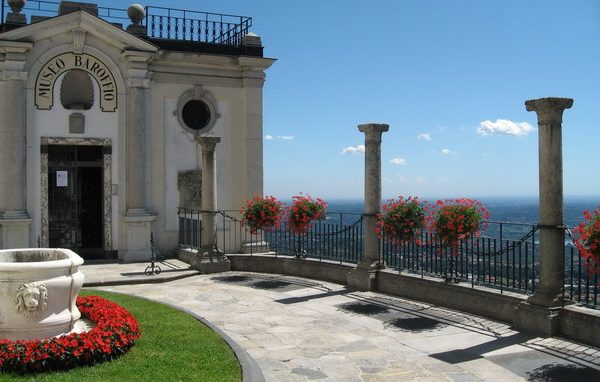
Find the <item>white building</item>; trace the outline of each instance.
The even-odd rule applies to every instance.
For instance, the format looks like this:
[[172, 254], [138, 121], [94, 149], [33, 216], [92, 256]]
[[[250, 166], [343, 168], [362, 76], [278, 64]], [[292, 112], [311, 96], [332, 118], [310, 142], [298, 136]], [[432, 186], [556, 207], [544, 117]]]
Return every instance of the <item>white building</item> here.
[[[201, 150], [194, 138], [200, 134], [222, 137], [216, 149], [217, 171], [218, 209], [239, 209], [245, 200], [262, 193], [262, 91], [266, 70], [275, 60], [264, 58], [260, 37], [248, 32], [251, 18], [172, 10], [147, 7], [145, 19], [142, 8], [130, 7], [128, 20], [126, 11], [110, 10], [91, 4], [61, 2], [53, 14], [40, 17], [33, 11], [19, 9], [20, 0], [9, 0], [14, 9], [3, 8], [0, 42], [0, 248], [37, 247], [61, 247], [73, 249], [85, 259], [108, 258], [129, 261], [149, 259], [150, 232], [154, 232], [157, 248], [164, 253], [172, 251], [178, 244], [178, 207], [200, 208]], [[122, 26], [114, 23], [115, 15], [122, 15]]]

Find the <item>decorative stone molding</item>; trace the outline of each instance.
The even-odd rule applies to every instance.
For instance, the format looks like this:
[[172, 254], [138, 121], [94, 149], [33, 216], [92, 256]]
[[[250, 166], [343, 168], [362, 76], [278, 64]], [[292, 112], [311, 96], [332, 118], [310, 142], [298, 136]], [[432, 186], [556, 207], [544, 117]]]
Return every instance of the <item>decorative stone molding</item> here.
[[180, 194], [180, 206], [193, 209], [201, 209], [202, 181], [202, 172], [199, 170], [192, 170], [188, 171], [183, 171], [178, 173], [178, 187]]
[[112, 250], [112, 152], [111, 147], [112, 143], [111, 139], [105, 138], [77, 138], [55, 137], [41, 137], [41, 157], [40, 161], [41, 165], [41, 217], [41, 245], [45, 247], [49, 246], [49, 223], [48, 216], [49, 212], [48, 189], [48, 145], [80, 145], [103, 146], [103, 191], [104, 240], [104, 250], [108, 251]]
[[79, 54], [83, 53], [83, 48], [85, 43], [86, 31], [81, 28], [77, 27], [72, 30], [73, 40], [73, 51], [75, 54]]
[[47, 308], [48, 296], [48, 291], [46, 285], [42, 283], [37, 282], [33, 283], [23, 284], [18, 287], [14, 300], [17, 311], [27, 317], [39, 314]]
[[[194, 88], [187, 90], [181, 94], [178, 100], [175, 114], [181, 127], [195, 136], [199, 136], [208, 132], [215, 126], [216, 122], [221, 115], [219, 114], [216, 106], [217, 104], [216, 98], [207, 90], [200, 85], [195, 85]], [[206, 124], [202, 128], [196, 129], [189, 126], [184, 119], [183, 112], [185, 106], [192, 101], [200, 101], [207, 107], [209, 116]]]

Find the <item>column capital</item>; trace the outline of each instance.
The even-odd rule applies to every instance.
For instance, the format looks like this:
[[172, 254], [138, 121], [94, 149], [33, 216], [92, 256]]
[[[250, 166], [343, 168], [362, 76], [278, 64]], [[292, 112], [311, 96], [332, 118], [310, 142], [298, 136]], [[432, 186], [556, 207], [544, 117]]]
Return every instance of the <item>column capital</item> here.
[[195, 137], [197, 143], [201, 145], [203, 151], [207, 152], [210, 151], [215, 151], [216, 145], [221, 141], [221, 137], [209, 136], [199, 136]]
[[358, 125], [359, 131], [365, 133], [366, 139], [373, 139], [380, 140], [382, 132], [386, 132], [390, 129], [388, 124], [383, 124], [369, 123], [367, 124], [362, 124]]
[[573, 103], [573, 99], [567, 98], [548, 97], [546, 98], [534, 99], [525, 101], [526, 111], [536, 111], [539, 125], [552, 124], [562, 124], [562, 117], [564, 110], [572, 107]]

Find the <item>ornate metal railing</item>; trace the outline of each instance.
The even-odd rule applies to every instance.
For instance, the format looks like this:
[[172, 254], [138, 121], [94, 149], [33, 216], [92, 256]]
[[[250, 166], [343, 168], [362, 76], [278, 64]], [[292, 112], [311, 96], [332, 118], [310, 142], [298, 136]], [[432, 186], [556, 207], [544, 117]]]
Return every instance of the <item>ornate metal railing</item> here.
[[[25, 5], [22, 13], [25, 13], [28, 17], [28, 22], [35, 22], [37, 17], [54, 17], [58, 15], [60, 2], [39, 0], [28, 0]], [[130, 19], [127, 15], [127, 10], [123, 9], [97, 6], [98, 16], [99, 17], [109, 22], [122, 25], [128, 24]], [[7, 15], [11, 10], [8, 4], [8, 0], [0, 0], [2, 3], [2, 16], [0, 24], [4, 24]]]
[[[176, 9], [150, 6], [145, 6], [145, 17], [141, 25], [146, 27], [148, 37], [158, 39], [199, 42], [240, 47], [243, 38], [248, 32], [253, 23], [251, 17]], [[28, 22], [40, 21], [44, 18], [58, 16], [60, 2], [38, 0], [28, 0], [22, 11], [28, 16]], [[98, 6], [98, 17], [124, 28], [131, 23], [126, 9], [111, 8]], [[7, 0], [0, 0], [2, 8], [0, 24], [3, 24], [10, 9]]]
[[183, 10], [148, 6], [146, 9], [146, 20], [147, 32], [149, 37], [165, 39], [191, 41], [236, 46], [241, 45], [243, 37], [248, 33], [249, 29], [252, 25], [252, 18], [250, 17]]
[[[419, 240], [395, 245], [383, 237], [381, 259], [387, 266], [400, 272], [445, 279], [449, 282], [469, 283], [472, 287], [479, 285], [517, 293], [532, 294], [539, 284], [540, 268], [539, 225], [499, 222], [486, 222], [486, 227], [480, 235], [460, 241], [455, 250], [443, 245], [433, 234], [423, 233]], [[353, 263], [358, 263], [363, 256], [363, 215], [355, 213], [328, 213], [326, 220], [314, 222], [306, 234], [297, 235], [290, 231], [284, 221], [278, 230], [251, 235], [241, 224], [238, 211], [216, 211], [218, 250], [225, 253], [238, 253], [243, 252], [251, 254], [268, 252], [276, 256], [288, 256]], [[595, 308], [600, 307], [600, 278], [587, 272], [585, 263], [570, 237], [566, 234], [564, 264], [564, 300]], [[179, 243], [181, 247], [196, 248], [201, 247], [201, 211], [180, 208], [178, 213], [180, 222]]]

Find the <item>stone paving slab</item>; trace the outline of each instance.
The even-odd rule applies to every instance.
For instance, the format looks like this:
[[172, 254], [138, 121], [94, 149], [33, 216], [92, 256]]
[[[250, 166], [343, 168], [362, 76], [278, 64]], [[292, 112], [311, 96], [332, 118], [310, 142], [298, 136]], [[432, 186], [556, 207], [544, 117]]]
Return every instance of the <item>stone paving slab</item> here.
[[376, 293], [350, 291], [339, 285], [294, 277], [242, 272], [229, 272], [224, 274], [197, 275], [160, 284], [105, 286], [101, 289], [131, 294], [175, 305], [195, 313], [215, 325], [246, 351], [255, 360], [268, 381], [449, 381], [460, 382], [483, 381], [600, 381], [600, 350], [557, 338], [545, 339], [521, 334], [504, 324], [427, 304]]

